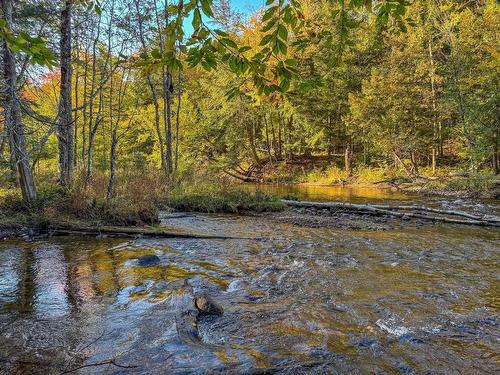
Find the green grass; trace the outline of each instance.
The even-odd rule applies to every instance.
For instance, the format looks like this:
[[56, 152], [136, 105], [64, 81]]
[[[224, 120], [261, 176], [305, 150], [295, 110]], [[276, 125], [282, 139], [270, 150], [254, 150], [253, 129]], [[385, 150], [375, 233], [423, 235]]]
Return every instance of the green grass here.
[[480, 192], [484, 192], [493, 191], [496, 186], [496, 181], [498, 177], [491, 173], [476, 173], [478, 174], [473, 174], [467, 177], [458, 177], [451, 179], [446, 185], [444, 189], [452, 191], [463, 191]]
[[181, 211], [216, 213], [235, 213], [248, 211], [259, 212], [279, 211], [285, 208], [284, 204], [277, 198], [268, 195], [259, 191], [255, 192], [251, 192], [239, 189], [225, 188], [218, 189], [214, 187], [208, 191], [203, 193], [192, 191], [177, 192], [167, 199], [165, 203], [169, 207], [176, 210]]
[[345, 171], [335, 166], [331, 166], [325, 169], [314, 169], [307, 174], [306, 179], [306, 183], [317, 184], [332, 184], [341, 183], [345, 181], [349, 178], [349, 174]]
[[[167, 193], [162, 189], [155, 189], [155, 192], [148, 195], [139, 192], [150, 192], [146, 186], [133, 192], [123, 193], [108, 201], [102, 194], [103, 189], [93, 186], [86, 189], [76, 183], [74, 189], [68, 189], [52, 184], [43, 184], [39, 186], [37, 199], [28, 203], [24, 203], [17, 189], [0, 189], [0, 226], [7, 227], [16, 226], [76, 224], [81, 225], [132, 225], [139, 226], [159, 224], [159, 208], [169, 208], [182, 211], [224, 213], [279, 211], [285, 207], [280, 200], [258, 191], [252, 192], [212, 182], [197, 182], [189, 181], [178, 185]], [[132, 181], [128, 181], [131, 186], [136, 184]]]
[[39, 188], [37, 198], [29, 203], [24, 202], [17, 190], [4, 191], [0, 203], [0, 221], [5, 225], [16, 223], [23, 225], [35, 225], [43, 223], [49, 224], [54, 223], [83, 222], [90, 224], [137, 225], [153, 224], [158, 222], [158, 209], [153, 205], [147, 202], [136, 202], [119, 198], [110, 200], [89, 194], [77, 188], [71, 190], [55, 185], [43, 185]]

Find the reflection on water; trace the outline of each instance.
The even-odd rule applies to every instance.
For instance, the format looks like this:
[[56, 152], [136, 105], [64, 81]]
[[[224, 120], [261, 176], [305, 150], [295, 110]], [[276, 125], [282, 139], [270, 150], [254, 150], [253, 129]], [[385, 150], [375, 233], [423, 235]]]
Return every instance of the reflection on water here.
[[[233, 240], [140, 239], [126, 243], [118, 239], [61, 238], [35, 242], [6, 241], [0, 244], [0, 373], [43, 374], [60, 372], [113, 359], [117, 364], [134, 368], [120, 368], [112, 365], [85, 367], [79, 373], [153, 374], [220, 373], [257, 373], [266, 370], [273, 373], [375, 373], [379, 374], [456, 373], [498, 373], [499, 310], [500, 306], [498, 280], [500, 231], [486, 229], [437, 226], [378, 232], [296, 227], [261, 218], [226, 216], [194, 216], [176, 219], [168, 224], [223, 234], [240, 234], [257, 239]], [[204, 317], [198, 320], [196, 333], [189, 314], [192, 298], [191, 286], [195, 291], [208, 291], [223, 305], [225, 312], [222, 317]], [[145, 254], [158, 255], [160, 264], [142, 268], [136, 260]]]
[[386, 188], [379, 188], [371, 186], [343, 186], [321, 185], [294, 184], [286, 185], [255, 184], [246, 184], [239, 185], [248, 190], [259, 190], [280, 197], [286, 197], [294, 199], [318, 201], [343, 201], [357, 203], [380, 201], [385, 201], [389, 202], [394, 200], [407, 201], [415, 198], [415, 196], [399, 192], [395, 190]]
[[247, 183], [239, 186], [252, 191], [259, 190], [280, 198], [316, 201], [335, 201], [356, 203], [389, 204], [400, 204], [407, 205], [415, 204], [436, 207], [446, 209], [467, 211], [472, 213], [496, 215], [500, 217], [500, 207], [498, 200], [488, 199], [476, 200], [437, 196], [431, 197], [400, 192], [394, 189], [382, 188], [371, 186], [340, 186], [296, 184], [283, 185], [259, 184]]

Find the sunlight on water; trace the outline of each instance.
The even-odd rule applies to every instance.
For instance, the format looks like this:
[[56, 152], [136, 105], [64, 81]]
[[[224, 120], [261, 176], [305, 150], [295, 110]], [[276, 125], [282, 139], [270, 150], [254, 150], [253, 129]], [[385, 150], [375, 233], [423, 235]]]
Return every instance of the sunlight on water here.
[[402, 193], [389, 189], [385, 189], [373, 187], [355, 186], [338, 186], [316, 185], [280, 185], [258, 184], [246, 184], [241, 186], [246, 189], [255, 190], [259, 190], [280, 197], [304, 200], [320, 201], [327, 200], [353, 202], [380, 201], [385, 200], [389, 201], [394, 200], [409, 200], [413, 197], [409, 194]]
[[[230, 240], [146, 239], [125, 242], [119, 239], [63, 238], [32, 242], [6, 241], [0, 244], [0, 326], [5, 327], [0, 333], [0, 358], [8, 359], [10, 372], [43, 374], [61, 371], [113, 358], [119, 364], [139, 366], [129, 373], [147, 374], [224, 372], [239, 373], [267, 370], [288, 373], [427, 373], [494, 373], [498, 370], [499, 294], [497, 274], [500, 264], [498, 248], [500, 232], [486, 229], [437, 226], [381, 231], [364, 231], [299, 227], [257, 217], [204, 215], [178, 219], [177, 226], [203, 225], [199, 229], [258, 236], [254, 239]], [[223, 306], [225, 313], [219, 317], [193, 318], [193, 292], [207, 291]], [[145, 255], [156, 255], [159, 262], [144, 267], [138, 260]], [[103, 368], [93, 367], [84, 373], [102, 373]]]

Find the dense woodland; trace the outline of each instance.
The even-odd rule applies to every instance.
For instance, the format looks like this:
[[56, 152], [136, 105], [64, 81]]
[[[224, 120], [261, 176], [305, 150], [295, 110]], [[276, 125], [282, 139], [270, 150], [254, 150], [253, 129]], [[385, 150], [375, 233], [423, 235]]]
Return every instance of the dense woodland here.
[[141, 0], [103, 0], [99, 2], [71, 0], [2, 0], [3, 65], [0, 161], [2, 183], [19, 185], [26, 200], [36, 197], [36, 185], [52, 181], [67, 186], [77, 184], [86, 187], [99, 177], [106, 199], [113, 198], [120, 176], [162, 175], [171, 180], [201, 171], [229, 175], [241, 180], [260, 180], [264, 171], [298, 165], [309, 168], [335, 166], [348, 175], [363, 168], [396, 169], [407, 176], [432, 175], [441, 167], [499, 173], [499, 52], [500, 5], [494, 0], [349, 1], [345, 0], [257, 1], [253, 15], [235, 12], [229, 0], [169, 2]]

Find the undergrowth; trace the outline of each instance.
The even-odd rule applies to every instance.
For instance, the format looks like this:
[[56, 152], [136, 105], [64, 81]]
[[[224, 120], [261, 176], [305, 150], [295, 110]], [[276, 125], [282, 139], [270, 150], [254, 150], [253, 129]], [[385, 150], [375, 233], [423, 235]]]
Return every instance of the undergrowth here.
[[172, 195], [167, 198], [165, 202], [166, 206], [179, 211], [190, 211], [216, 213], [236, 213], [244, 211], [264, 212], [271, 211], [278, 211], [284, 209], [284, 204], [277, 198], [264, 193], [260, 191], [249, 191], [234, 187], [228, 186], [220, 186], [204, 183], [187, 187], [183, 184], [175, 190]]

